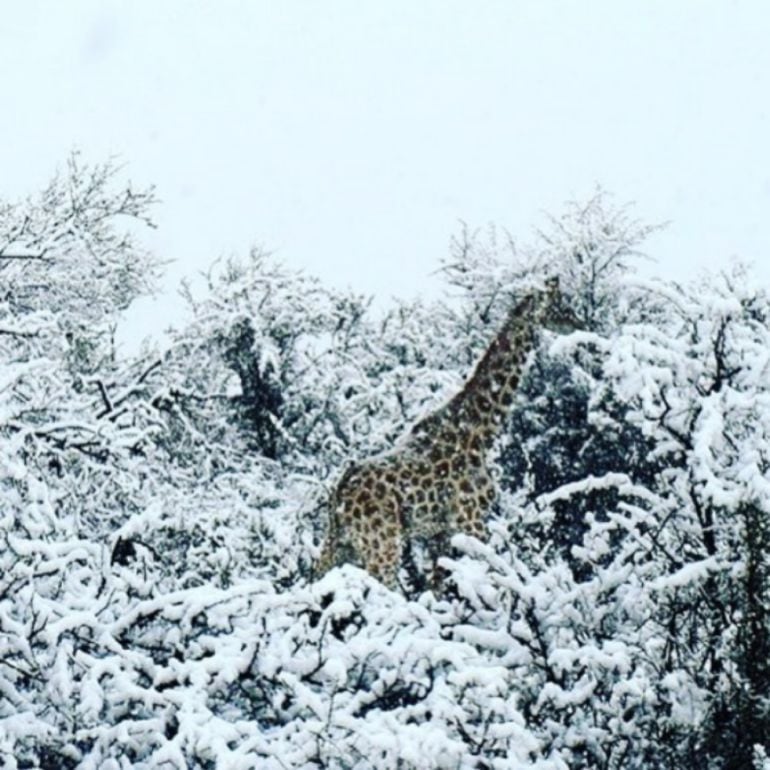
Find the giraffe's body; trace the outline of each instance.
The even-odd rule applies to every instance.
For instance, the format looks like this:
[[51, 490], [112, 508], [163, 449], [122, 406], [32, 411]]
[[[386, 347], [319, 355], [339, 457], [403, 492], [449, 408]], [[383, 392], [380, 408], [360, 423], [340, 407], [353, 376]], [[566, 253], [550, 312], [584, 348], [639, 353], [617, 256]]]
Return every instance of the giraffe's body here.
[[486, 453], [496, 437], [512, 402], [539, 327], [549, 327], [561, 331], [575, 329], [579, 324], [563, 300], [556, 281], [549, 282], [547, 291], [533, 292], [515, 306], [460, 393], [443, 406], [414, 425], [394, 449], [354, 465], [343, 474], [332, 497], [331, 522], [319, 564], [321, 572], [346, 561], [360, 562], [368, 571], [390, 586], [395, 586], [404, 547], [413, 540], [425, 543], [433, 560], [447, 551], [449, 538], [458, 532], [486, 538], [485, 514], [495, 500], [495, 489], [486, 465]]

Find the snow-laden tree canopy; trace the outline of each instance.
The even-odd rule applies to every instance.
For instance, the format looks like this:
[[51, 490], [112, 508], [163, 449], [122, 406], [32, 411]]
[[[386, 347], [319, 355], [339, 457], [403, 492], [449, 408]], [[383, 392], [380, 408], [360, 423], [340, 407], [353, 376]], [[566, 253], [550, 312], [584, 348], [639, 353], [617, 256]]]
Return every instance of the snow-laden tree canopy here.
[[[770, 768], [770, 302], [748, 269], [736, 266], [687, 286], [639, 280], [633, 270], [650, 230], [604, 195], [565, 208], [527, 248], [497, 230], [460, 230], [442, 267], [448, 290], [446, 301], [398, 303], [378, 315], [367, 298], [331, 289], [315, 278], [291, 272], [261, 250], [214, 266], [199, 294], [184, 288], [192, 319], [161, 352], [149, 346], [129, 361], [115, 357], [111, 336], [123, 309], [152, 286], [162, 264], [139, 246], [141, 226], [151, 224], [152, 191], [127, 187], [113, 165], [88, 167], [75, 158], [39, 197], [0, 206], [0, 768], [175, 768], [423, 768], [563, 770], [575, 768]], [[500, 498], [490, 513], [490, 542], [457, 536], [442, 563], [449, 577], [444, 594], [390, 592], [352, 564], [316, 577], [311, 569], [327, 521], [326, 496], [347, 462], [386, 449], [414, 422], [458, 389], [515, 297], [555, 273], [586, 325], [566, 338], [543, 335], [494, 454]]]

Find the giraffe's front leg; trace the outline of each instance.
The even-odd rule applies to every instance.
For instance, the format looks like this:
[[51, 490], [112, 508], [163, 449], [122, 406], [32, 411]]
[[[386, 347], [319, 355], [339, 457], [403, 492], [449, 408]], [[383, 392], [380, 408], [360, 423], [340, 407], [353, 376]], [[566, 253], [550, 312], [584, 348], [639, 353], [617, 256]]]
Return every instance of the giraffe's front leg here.
[[476, 468], [468, 477], [461, 480], [457, 486], [454, 503], [455, 525], [455, 531], [472, 536], [484, 541], [488, 540], [488, 532], [486, 524], [486, 518], [492, 510], [496, 496], [496, 491], [494, 483], [489, 473], [485, 467], [481, 466]]
[[483, 541], [488, 540], [488, 531], [485, 520], [486, 509], [473, 500], [465, 503], [461, 505], [458, 511], [456, 521], [456, 528], [457, 532], [475, 537]]
[[482, 540], [487, 540], [487, 530], [484, 518], [486, 509], [479, 502], [475, 496], [464, 497], [459, 496], [455, 499], [452, 515], [447, 527], [438, 532], [429, 540], [428, 551], [430, 559], [430, 572], [428, 576], [428, 585], [436, 596], [447, 596], [446, 584], [451, 572], [439, 564], [439, 559], [453, 554], [454, 550], [451, 546], [451, 540], [452, 536], [459, 533], [469, 535]]

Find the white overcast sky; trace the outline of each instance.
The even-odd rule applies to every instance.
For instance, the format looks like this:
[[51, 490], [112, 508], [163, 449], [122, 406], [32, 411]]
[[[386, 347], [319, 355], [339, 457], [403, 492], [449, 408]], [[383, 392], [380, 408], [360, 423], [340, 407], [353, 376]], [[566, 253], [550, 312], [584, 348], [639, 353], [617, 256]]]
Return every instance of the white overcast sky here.
[[[243, 253], [254, 243], [277, 252], [290, 266], [303, 267], [333, 283], [386, 297], [436, 291], [434, 271], [460, 218], [475, 226], [495, 221], [526, 241], [546, 210], [557, 214], [565, 200], [586, 198], [598, 183], [623, 201], [636, 201], [636, 215], [648, 222], [671, 220], [669, 228], [648, 243], [660, 274], [682, 279], [704, 266], [721, 267], [734, 255], [755, 262], [759, 276], [770, 284], [770, 2], [745, 0], [498, 0], [271, 0], [196, 2], [189, 0], [26, 0], [5, 3], [0, 24], [0, 198], [13, 199], [39, 189], [76, 146], [92, 162], [118, 155], [136, 184], [155, 183], [163, 203], [156, 213], [160, 228], [147, 241], [160, 256], [173, 259], [167, 287], [224, 254]], [[144, 331], [174, 315], [168, 298], [132, 322]]]

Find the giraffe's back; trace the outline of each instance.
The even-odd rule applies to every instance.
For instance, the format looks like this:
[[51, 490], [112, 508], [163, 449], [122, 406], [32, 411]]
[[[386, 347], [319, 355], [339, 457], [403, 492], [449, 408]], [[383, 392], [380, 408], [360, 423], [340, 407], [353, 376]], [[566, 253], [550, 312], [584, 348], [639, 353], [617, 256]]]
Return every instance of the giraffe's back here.
[[493, 498], [492, 483], [479, 455], [459, 450], [456, 444], [441, 451], [434, 444], [428, 449], [415, 442], [394, 453], [373, 458], [348, 469], [339, 482], [332, 503], [331, 541], [336, 554], [325, 553], [325, 568], [351, 558], [388, 584], [394, 585], [405, 543], [415, 540], [423, 541], [431, 551], [438, 541], [444, 549], [452, 533], [460, 531], [484, 537], [483, 511]]

